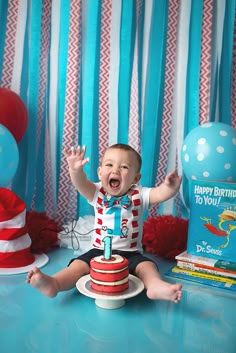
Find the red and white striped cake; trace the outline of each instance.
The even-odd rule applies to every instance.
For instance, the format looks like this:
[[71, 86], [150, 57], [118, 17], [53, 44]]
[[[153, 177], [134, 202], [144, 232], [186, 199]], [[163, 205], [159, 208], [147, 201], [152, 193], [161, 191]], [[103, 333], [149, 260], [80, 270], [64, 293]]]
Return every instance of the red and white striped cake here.
[[128, 276], [129, 278], [128, 260], [122, 256], [118, 255], [112, 255], [111, 259], [105, 259], [103, 255], [93, 258], [90, 262], [90, 282], [91, 288], [99, 292], [108, 293], [118, 293], [128, 289], [129, 285], [129, 281]]

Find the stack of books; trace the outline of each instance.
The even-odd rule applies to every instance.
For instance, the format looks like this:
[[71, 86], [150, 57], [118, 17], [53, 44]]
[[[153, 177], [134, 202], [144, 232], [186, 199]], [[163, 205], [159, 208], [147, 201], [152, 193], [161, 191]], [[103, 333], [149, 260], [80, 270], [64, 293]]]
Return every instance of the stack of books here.
[[236, 183], [205, 181], [196, 181], [191, 182], [190, 200], [190, 216], [188, 229], [187, 250], [176, 256], [177, 265], [170, 269], [166, 274], [172, 276], [208, 285], [236, 291]]
[[216, 287], [221, 288], [227, 289], [232, 291], [236, 291], [236, 263], [232, 262], [194, 255], [186, 252], [184, 252], [176, 256], [176, 265], [167, 271], [166, 275], [169, 276], [191, 281]]

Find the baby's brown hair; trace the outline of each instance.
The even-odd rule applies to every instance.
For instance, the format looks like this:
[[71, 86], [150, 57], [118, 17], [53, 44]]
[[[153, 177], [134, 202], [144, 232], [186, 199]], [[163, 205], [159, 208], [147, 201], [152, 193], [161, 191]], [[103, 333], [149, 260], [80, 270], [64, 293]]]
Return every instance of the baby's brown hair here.
[[107, 148], [107, 150], [110, 149], [118, 149], [131, 152], [135, 155], [138, 165], [138, 172], [140, 172], [142, 164], [142, 159], [140, 155], [134, 148], [127, 144], [118, 143], [113, 145], [112, 145]]

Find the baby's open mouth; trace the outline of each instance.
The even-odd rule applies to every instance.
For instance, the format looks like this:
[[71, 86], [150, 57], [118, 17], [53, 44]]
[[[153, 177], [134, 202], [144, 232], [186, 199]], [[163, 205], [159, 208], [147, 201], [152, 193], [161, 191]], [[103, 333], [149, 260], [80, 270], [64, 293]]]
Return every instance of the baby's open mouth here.
[[119, 187], [120, 185], [120, 181], [116, 179], [112, 179], [114, 178], [110, 179], [109, 184], [111, 188], [115, 189]]

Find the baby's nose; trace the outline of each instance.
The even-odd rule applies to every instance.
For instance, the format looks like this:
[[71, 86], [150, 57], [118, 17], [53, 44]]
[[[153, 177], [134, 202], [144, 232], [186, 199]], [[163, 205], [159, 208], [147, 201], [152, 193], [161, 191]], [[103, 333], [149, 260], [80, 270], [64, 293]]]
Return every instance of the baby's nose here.
[[114, 167], [112, 171], [112, 174], [118, 174], [119, 172], [119, 168], [118, 167]]

